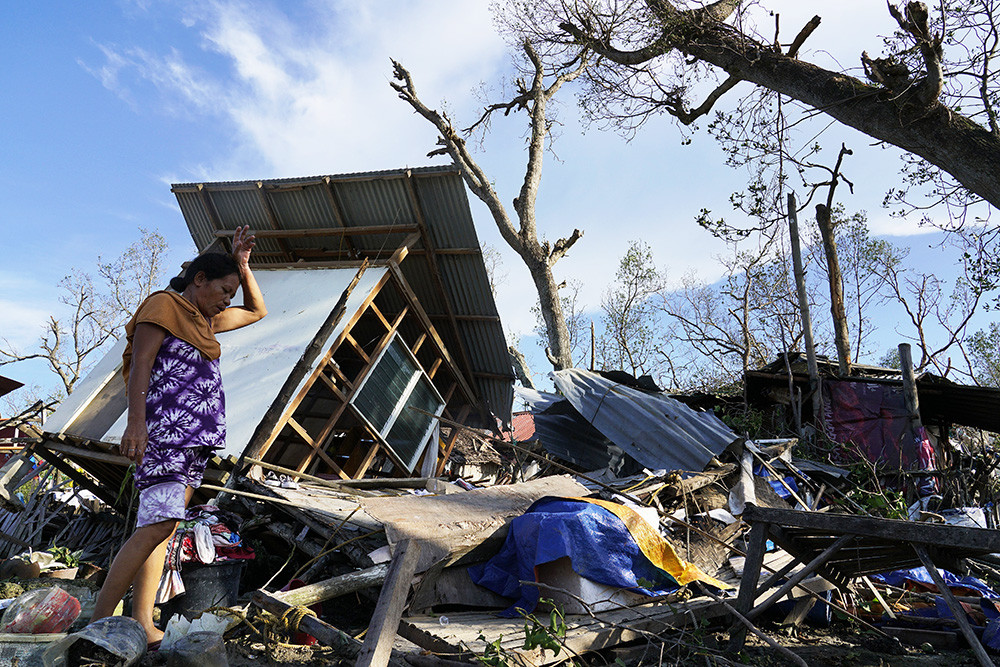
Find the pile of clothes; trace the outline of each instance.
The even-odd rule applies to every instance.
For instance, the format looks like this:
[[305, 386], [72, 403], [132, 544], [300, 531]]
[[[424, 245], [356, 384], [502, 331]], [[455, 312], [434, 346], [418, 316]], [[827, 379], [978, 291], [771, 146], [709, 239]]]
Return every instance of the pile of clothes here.
[[203, 505], [187, 508], [184, 522], [180, 522], [168, 545], [166, 559], [166, 567], [157, 592], [157, 605], [186, 592], [180, 570], [185, 563], [208, 565], [241, 560], [252, 560], [255, 556], [253, 549], [245, 545], [236, 530], [240, 523], [238, 516], [214, 506]]

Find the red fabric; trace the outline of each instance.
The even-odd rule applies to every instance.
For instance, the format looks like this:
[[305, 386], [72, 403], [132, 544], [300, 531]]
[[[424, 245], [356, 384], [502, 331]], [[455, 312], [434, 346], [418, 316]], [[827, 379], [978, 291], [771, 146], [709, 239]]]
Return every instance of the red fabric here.
[[924, 429], [914, 430], [905, 406], [901, 386], [867, 382], [825, 380], [823, 384], [824, 400], [824, 421], [828, 435], [838, 443], [855, 445], [859, 454], [874, 463], [883, 463], [891, 469], [908, 470], [918, 469], [935, 470], [934, 452]]

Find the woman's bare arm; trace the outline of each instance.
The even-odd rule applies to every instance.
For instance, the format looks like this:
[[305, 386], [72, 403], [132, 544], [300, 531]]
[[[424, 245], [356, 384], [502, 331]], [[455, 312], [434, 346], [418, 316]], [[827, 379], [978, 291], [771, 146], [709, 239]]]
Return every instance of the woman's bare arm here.
[[127, 389], [128, 410], [127, 415], [127, 424], [120, 445], [120, 453], [136, 463], [141, 462], [148, 442], [148, 435], [146, 427], [146, 396], [149, 389], [150, 376], [153, 364], [167, 332], [158, 325], [142, 322], [137, 325], [132, 341], [133, 353]]
[[249, 226], [236, 229], [233, 242], [233, 256], [237, 263], [241, 286], [243, 293], [243, 305], [228, 308], [217, 315], [212, 319], [212, 327], [214, 332], [218, 333], [233, 330], [246, 326], [262, 319], [267, 313], [262, 294], [249, 266], [249, 258], [255, 243], [255, 236], [249, 233]]

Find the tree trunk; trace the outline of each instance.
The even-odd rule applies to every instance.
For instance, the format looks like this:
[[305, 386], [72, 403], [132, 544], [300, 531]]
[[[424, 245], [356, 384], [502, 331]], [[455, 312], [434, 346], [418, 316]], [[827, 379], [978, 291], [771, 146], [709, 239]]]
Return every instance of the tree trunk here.
[[828, 271], [830, 294], [831, 301], [830, 305], [835, 337], [835, 342], [838, 353], [838, 364], [839, 374], [844, 377], [850, 375], [851, 363], [851, 351], [846, 313], [844, 305], [843, 284], [837, 253], [834, 225], [832, 219], [830, 208], [820, 203], [816, 208], [816, 219], [821, 234]]
[[537, 260], [529, 262], [525, 260], [539, 297], [540, 309], [546, 329], [549, 345], [546, 350], [546, 354], [555, 371], [573, 367], [570, 337], [562, 307], [558, 286], [555, 282], [551, 269], [546, 262]]
[[822, 417], [822, 398], [820, 389], [818, 368], [813, 338], [808, 300], [805, 284], [805, 274], [802, 262], [797, 221], [796, 201], [794, 193], [789, 193], [787, 198], [790, 242], [793, 261], [793, 267], [803, 329], [803, 335], [807, 358], [814, 422], [819, 424]]
[[524, 355], [514, 346], [510, 346], [508, 350], [515, 373], [522, 386], [529, 389], [535, 389], [531, 375], [530, 369], [527, 361]]
[[487, 121], [493, 112], [504, 111], [505, 115], [516, 109], [526, 109], [530, 117], [530, 138], [524, 179], [518, 196], [512, 204], [520, 226], [516, 228], [487, 175], [473, 158], [464, 141], [446, 116], [426, 106], [418, 97], [410, 73], [400, 64], [393, 60], [395, 82], [389, 82], [398, 95], [440, 132], [438, 143], [442, 147], [429, 154], [447, 153], [451, 157], [471, 191], [488, 207], [504, 240], [522, 257], [537, 288], [540, 307], [549, 343], [546, 355], [556, 371], [573, 367], [569, 333], [551, 267], [582, 237], [583, 232], [575, 229], [569, 237], [558, 239], [555, 243], [539, 242], [535, 214], [535, 207], [549, 125], [546, 110], [549, 101], [563, 85], [579, 76], [589, 65], [585, 54], [551, 73], [550, 84], [545, 86], [546, 70], [541, 59], [528, 41], [521, 45], [526, 58], [535, 70], [530, 87], [519, 80], [519, 94], [510, 102], [489, 105], [479, 121], [469, 128], [466, 132]]

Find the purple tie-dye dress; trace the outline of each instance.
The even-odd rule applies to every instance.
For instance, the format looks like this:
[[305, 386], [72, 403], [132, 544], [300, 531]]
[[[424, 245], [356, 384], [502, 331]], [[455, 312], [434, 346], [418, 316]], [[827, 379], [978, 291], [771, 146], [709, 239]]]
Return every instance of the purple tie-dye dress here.
[[167, 482], [191, 483], [184, 471], [178, 470], [179, 459], [191, 460], [184, 450], [200, 447], [199, 458], [206, 461], [213, 452], [224, 447], [226, 435], [225, 416], [225, 400], [218, 360], [207, 360], [194, 345], [168, 334], [164, 339], [153, 365], [146, 400], [146, 422], [149, 441], [144, 457], [135, 474], [136, 488], [140, 490], [156, 484]]

